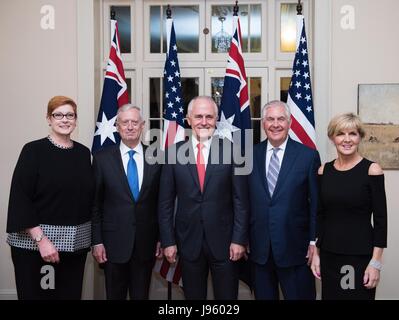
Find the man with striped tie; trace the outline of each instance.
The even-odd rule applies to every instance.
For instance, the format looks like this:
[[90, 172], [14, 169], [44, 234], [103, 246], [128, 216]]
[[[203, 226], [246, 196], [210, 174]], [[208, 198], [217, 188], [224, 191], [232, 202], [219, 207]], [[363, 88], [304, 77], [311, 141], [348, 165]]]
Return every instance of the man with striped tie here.
[[262, 108], [262, 122], [267, 139], [254, 147], [254, 157], [253, 170], [249, 177], [249, 189], [251, 209], [250, 218], [250, 257], [253, 262], [253, 274], [255, 299], [277, 300], [279, 296], [279, 283], [285, 299], [290, 300], [302, 300], [315, 299], [315, 282], [309, 267], [314, 249], [317, 200], [317, 171], [320, 165], [320, 158], [318, 152], [291, 139], [288, 135], [291, 119], [290, 109], [286, 103], [279, 101], [271, 101]]

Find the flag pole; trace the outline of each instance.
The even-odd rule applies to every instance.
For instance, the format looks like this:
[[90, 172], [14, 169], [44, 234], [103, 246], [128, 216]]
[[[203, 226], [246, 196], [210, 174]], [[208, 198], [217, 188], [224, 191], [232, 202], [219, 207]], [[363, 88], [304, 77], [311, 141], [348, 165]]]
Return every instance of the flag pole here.
[[[172, 283], [169, 281], [167, 281], [168, 286], [167, 289], [167, 300], [172, 300]], [[171, 8], [169, 3], [166, 10], [167, 19], [172, 19], [172, 13]], [[169, 43], [168, 45], [168, 50], [169, 48]], [[168, 38], [169, 39], [170, 39], [169, 35]]]
[[297, 15], [302, 15], [302, 7], [301, 0], [298, 0], [298, 3], [296, 9], [297, 7]]
[[239, 7], [238, 5], [238, 1], [235, 1], [235, 4], [233, 8], [233, 16], [238, 16]]
[[111, 6], [111, 20], [116, 20], [116, 13], [113, 6]]

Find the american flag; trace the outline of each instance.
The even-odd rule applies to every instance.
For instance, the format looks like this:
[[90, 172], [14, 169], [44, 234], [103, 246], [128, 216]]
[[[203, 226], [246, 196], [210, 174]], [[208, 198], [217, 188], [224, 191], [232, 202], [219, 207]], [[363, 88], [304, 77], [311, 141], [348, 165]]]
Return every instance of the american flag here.
[[226, 71], [224, 79], [223, 93], [219, 110], [219, 120], [217, 124], [217, 129], [216, 133], [221, 137], [226, 138], [233, 142], [233, 133], [236, 131], [241, 130], [241, 145], [244, 146], [244, 137], [245, 129], [251, 129], [251, 123], [247, 80], [242, 51], [242, 42], [240, 22], [238, 16], [233, 15], [234, 31], [231, 43]]
[[164, 86], [164, 111], [163, 115], [164, 119], [162, 145], [164, 149], [177, 142], [184, 140], [184, 110], [181, 92], [181, 84], [180, 71], [177, 54], [177, 49], [175, 32], [173, 23], [173, 19], [169, 18], [166, 20], [167, 40], [167, 49], [163, 80]]
[[[177, 54], [177, 49], [175, 32], [173, 23], [173, 19], [169, 18], [166, 20], [167, 42], [167, 48], [166, 59], [164, 69], [164, 76], [163, 80], [164, 86], [164, 118], [162, 142], [163, 149], [167, 149], [171, 145], [184, 140], [184, 110], [181, 92], [181, 85], [180, 72]], [[181, 265], [178, 259], [176, 263], [170, 264], [165, 258], [162, 260], [157, 260], [154, 269], [157, 272], [168, 281], [181, 286], [183, 285], [181, 275]]]
[[102, 96], [96, 125], [96, 129], [93, 140], [92, 151], [93, 153], [102, 147], [119, 143], [120, 137], [115, 126], [116, 114], [119, 107], [128, 103], [128, 93], [121, 56], [119, 41], [118, 25], [116, 20], [112, 19], [111, 22], [111, 45], [109, 57], [105, 75]]
[[290, 136], [295, 140], [312, 148], [316, 149], [314, 112], [309, 65], [309, 59], [307, 47], [307, 40], [305, 30], [304, 15], [297, 15], [297, 48], [293, 65], [293, 72], [288, 93], [288, 97], [287, 104], [289, 105], [292, 115], [292, 121], [290, 131]]

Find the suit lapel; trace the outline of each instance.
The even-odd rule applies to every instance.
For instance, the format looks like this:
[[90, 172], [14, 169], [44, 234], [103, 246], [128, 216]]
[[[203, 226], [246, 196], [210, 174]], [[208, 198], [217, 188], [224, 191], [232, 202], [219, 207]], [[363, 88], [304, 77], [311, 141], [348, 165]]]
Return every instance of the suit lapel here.
[[125, 190], [130, 196], [133, 201], [134, 199], [130, 189], [123, 165], [121, 154], [119, 147], [119, 145], [116, 145], [112, 153], [112, 157], [114, 162], [114, 167], [115, 167], [118, 179], [121, 181]]
[[275, 189], [273, 195], [273, 196], [277, 194], [281, 188], [281, 187], [286, 179], [290, 170], [295, 162], [295, 160], [297, 156], [297, 148], [290, 138], [288, 138], [286, 148], [280, 169], [278, 178]]
[[[200, 187], [198, 175], [196, 164], [195, 154], [193, 149], [192, 142], [191, 138], [190, 138], [187, 143], [189, 143], [189, 147], [186, 152], [186, 157], [189, 157], [189, 161], [188, 166], [187, 166], [192, 177], [199, 191], [200, 189]], [[188, 155], [187, 153], [188, 151]]]
[[139, 200], [143, 194], [147, 186], [151, 180], [150, 176], [151, 172], [151, 166], [148, 164], [146, 156], [146, 152], [147, 146], [146, 146], [142, 144], [143, 152], [143, 179], [139, 194], [138, 199]]
[[[204, 190], [206, 190], [206, 187], [210, 179], [211, 179], [213, 170], [216, 164], [212, 164], [212, 152], [218, 152], [219, 164], [222, 164], [223, 159], [222, 146], [223, 148], [222, 141], [222, 140], [216, 137], [214, 137], [210, 146], [210, 150], [208, 156], [208, 160], [205, 173]], [[214, 148], [216, 144], [219, 144], [218, 148]]]
[[261, 181], [267, 195], [270, 197], [270, 193], [268, 188], [266, 174], [266, 160], [267, 144], [267, 140], [266, 140], [261, 143], [260, 147], [256, 156], [257, 165], [258, 169], [259, 170], [258, 175], [262, 181]]

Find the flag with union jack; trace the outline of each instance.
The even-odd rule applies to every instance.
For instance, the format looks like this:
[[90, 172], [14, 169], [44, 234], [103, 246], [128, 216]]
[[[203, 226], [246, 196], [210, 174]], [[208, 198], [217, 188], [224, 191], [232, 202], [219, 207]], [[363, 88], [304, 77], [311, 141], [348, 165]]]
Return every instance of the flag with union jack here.
[[[164, 119], [163, 126], [162, 145], [163, 149], [167, 149], [171, 145], [184, 140], [184, 110], [181, 92], [181, 85], [180, 72], [177, 53], [176, 37], [172, 18], [166, 18], [167, 44], [167, 48], [166, 59], [164, 69], [163, 81], [164, 85], [164, 111], [163, 115]], [[181, 286], [183, 285], [181, 275], [181, 265], [178, 259], [176, 263], [170, 264], [165, 258], [162, 260], [157, 260], [154, 269], [157, 272], [168, 281]]]
[[316, 150], [315, 125], [312, 93], [309, 64], [309, 59], [307, 47], [307, 41], [305, 29], [304, 15], [297, 15], [297, 48], [293, 64], [293, 72], [288, 93], [287, 103], [289, 106], [292, 114], [291, 119], [290, 137], [297, 141]]
[[220, 108], [219, 109], [219, 120], [217, 124], [217, 129], [216, 133], [221, 137], [226, 138], [233, 142], [234, 141], [233, 136], [234, 132], [241, 130], [241, 146], [244, 146], [245, 141], [244, 136], [245, 130], [251, 128], [250, 105], [249, 100], [247, 80], [242, 51], [242, 42], [240, 22], [238, 15], [233, 15], [233, 29], [234, 31], [230, 47], [227, 67], [224, 79], [223, 91]]
[[[251, 119], [247, 80], [242, 50], [242, 40], [239, 16], [235, 13], [233, 16], [233, 29], [234, 31], [230, 47], [226, 71], [224, 79], [223, 92], [221, 101], [221, 105], [219, 109], [219, 120], [217, 123], [217, 129], [216, 134], [223, 138], [226, 138], [233, 142], [237, 143], [234, 138], [234, 132], [241, 131], [241, 147], [244, 152], [245, 148], [245, 129], [251, 129]], [[239, 279], [246, 283], [252, 291], [251, 268], [249, 261], [243, 258], [238, 261], [239, 271]]]
[[92, 149], [92, 153], [93, 153], [103, 147], [119, 143], [120, 138], [115, 125], [117, 110], [123, 105], [128, 103], [128, 93], [121, 56], [119, 41], [118, 25], [116, 20], [111, 19], [111, 47], [104, 80], [103, 89], [99, 111], [96, 124], [96, 129], [93, 140]]

